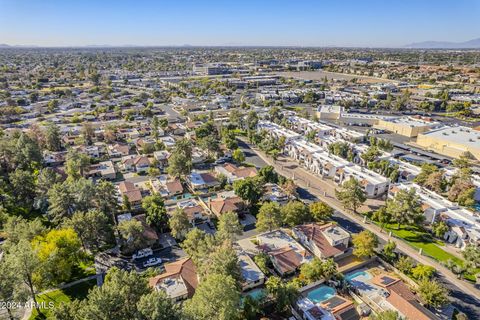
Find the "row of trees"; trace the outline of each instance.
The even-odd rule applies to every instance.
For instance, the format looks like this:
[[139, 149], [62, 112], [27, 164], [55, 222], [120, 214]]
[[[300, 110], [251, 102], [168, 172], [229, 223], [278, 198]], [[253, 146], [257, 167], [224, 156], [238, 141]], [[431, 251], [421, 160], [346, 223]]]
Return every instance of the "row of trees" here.
[[323, 222], [329, 219], [333, 215], [334, 211], [330, 206], [322, 202], [317, 202], [313, 203], [308, 206], [299, 201], [293, 200], [282, 206], [275, 202], [264, 202], [258, 211], [256, 227], [259, 231], [271, 231], [282, 226], [289, 226], [291, 227], [312, 221]]

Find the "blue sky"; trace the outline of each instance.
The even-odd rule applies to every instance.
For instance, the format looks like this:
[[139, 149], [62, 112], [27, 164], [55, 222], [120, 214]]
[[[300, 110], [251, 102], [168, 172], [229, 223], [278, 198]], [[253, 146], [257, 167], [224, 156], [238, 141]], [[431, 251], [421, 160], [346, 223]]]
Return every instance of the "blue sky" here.
[[480, 37], [480, 0], [319, 0], [315, 1], [303, 0], [226, 0], [222, 1], [142, 0], [0, 0], [0, 43], [15, 45], [66, 46], [79, 45], [185, 45], [271, 45], [300, 46], [402, 46], [409, 43], [429, 40], [464, 41]]

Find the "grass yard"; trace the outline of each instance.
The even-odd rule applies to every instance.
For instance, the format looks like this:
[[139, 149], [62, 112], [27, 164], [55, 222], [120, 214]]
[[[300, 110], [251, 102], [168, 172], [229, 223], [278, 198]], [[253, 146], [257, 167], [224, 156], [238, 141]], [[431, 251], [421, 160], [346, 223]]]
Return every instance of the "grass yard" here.
[[[37, 302], [40, 303], [44, 302], [44, 305], [48, 307], [49, 303], [52, 301], [55, 307], [59, 305], [63, 302], [69, 302], [75, 299], [83, 299], [87, 296], [89, 289], [93, 288], [96, 284], [96, 279], [91, 279], [93, 280], [86, 281], [65, 289], [59, 289], [43, 294], [37, 296]], [[39, 315], [34, 308], [31, 315], [30, 320], [46, 319], [50, 319], [52, 316], [52, 309], [46, 308], [41, 308], [42, 315]]]
[[[434, 239], [431, 234], [417, 227], [409, 227], [401, 225], [398, 230], [396, 224], [391, 224], [383, 227], [399, 238], [404, 240], [413, 247], [417, 249], [422, 249], [422, 254], [429, 256], [442, 263], [445, 263], [450, 260], [461, 266], [464, 266], [464, 260], [440, 248], [445, 245], [442, 241]], [[480, 273], [480, 268], [476, 268], [462, 274], [467, 281], [476, 282], [476, 274]]]
[[446, 262], [449, 260], [451, 260], [458, 264], [463, 265], [463, 260], [452, 254], [440, 248], [445, 245], [439, 240], [434, 239], [429, 233], [424, 231], [419, 228], [413, 227], [409, 227], [401, 225], [398, 230], [396, 224], [385, 225], [385, 230], [391, 231], [393, 235], [405, 240], [410, 245], [417, 249], [422, 249], [422, 253], [431, 257], [436, 260], [440, 262]]

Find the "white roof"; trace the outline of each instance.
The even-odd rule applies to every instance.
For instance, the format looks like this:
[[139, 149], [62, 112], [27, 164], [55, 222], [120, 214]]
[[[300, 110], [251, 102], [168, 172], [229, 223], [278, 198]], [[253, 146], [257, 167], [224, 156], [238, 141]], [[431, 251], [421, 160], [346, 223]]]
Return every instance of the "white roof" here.
[[454, 127], [446, 126], [437, 129], [422, 133], [421, 135], [426, 136], [432, 137], [457, 144], [461, 144], [469, 147], [476, 148], [480, 148], [480, 131], [475, 130], [471, 128], [462, 126]]

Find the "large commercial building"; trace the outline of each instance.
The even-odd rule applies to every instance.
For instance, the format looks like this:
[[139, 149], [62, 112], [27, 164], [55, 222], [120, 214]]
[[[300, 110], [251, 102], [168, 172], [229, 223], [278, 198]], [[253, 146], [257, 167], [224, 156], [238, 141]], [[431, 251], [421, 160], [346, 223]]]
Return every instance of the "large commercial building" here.
[[408, 137], [417, 137], [421, 133], [428, 131], [435, 127], [440, 123], [431, 121], [409, 117], [398, 117], [400, 118], [386, 119], [379, 119], [377, 124], [373, 126], [376, 127], [374, 128], [385, 130], [390, 132]]
[[416, 143], [426, 149], [451, 157], [458, 158], [464, 153], [468, 152], [478, 160], [480, 160], [480, 132], [471, 128], [459, 126], [457, 127], [444, 127], [419, 134]]

